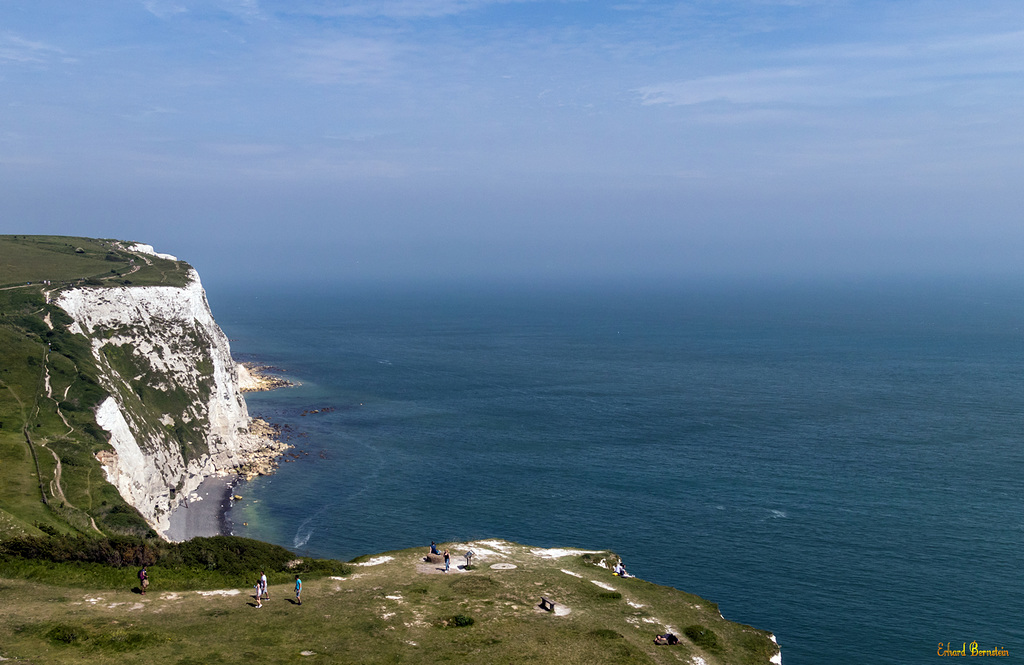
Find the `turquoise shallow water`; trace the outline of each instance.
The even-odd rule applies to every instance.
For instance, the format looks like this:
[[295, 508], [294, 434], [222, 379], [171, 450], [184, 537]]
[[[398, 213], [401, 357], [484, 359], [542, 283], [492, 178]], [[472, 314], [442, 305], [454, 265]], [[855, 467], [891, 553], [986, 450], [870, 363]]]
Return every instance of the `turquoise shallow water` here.
[[1020, 285], [943, 283], [769, 288], [738, 285], [692, 289], [405, 289], [331, 293], [230, 291], [209, 292], [214, 314], [239, 354], [282, 368], [302, 386], [247, 397], [252, 413], [291, 427], [301, 458], [241, 489], [246, 499], [231, 512], [236, 533], [270, 540], [303, 552], [340, 558], [449, 540], [497, 537], [538, 545], [614, 549], [638, 577], [688, 590], [718, 603], [725, 617], [770, 630], [780, 639], [785, 663], [934, 663], [939, 642], [1010, 650], [1003, 662], [1024, 662], [1024, 586], [1019, 579], [1024, 541], [1024, 371], [1024, 289]]

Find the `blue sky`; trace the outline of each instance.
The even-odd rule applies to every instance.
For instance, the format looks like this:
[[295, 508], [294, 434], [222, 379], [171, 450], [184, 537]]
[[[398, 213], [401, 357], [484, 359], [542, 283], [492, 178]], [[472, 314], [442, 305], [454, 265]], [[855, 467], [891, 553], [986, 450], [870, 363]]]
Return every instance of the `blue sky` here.
[[0, 2], [0, 233], [55, 233], [136, 239], [193, 262], [207, 279], [302, 279], [313, 275], [352, 281], [387, 279], [648, 278], [1024, 273], [1024, 3], [1005, 0], [894, 2], [823, 0], [578, 1], [396, 0], [369, 2], [318, 0], [154, 0], [111, 2]]

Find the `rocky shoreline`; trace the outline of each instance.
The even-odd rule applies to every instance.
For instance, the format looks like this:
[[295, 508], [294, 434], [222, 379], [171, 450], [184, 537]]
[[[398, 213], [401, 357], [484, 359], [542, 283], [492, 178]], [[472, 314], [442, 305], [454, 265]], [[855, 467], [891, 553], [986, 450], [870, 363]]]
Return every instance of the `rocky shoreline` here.
[[293, 445], [280, 440], [280, 428], [273, 425], [259, 418], [254, 418], [250, 425], [250, 434], [265, 441], [266, 445], [256, 450], [247, 452], [242, 455], [242, 462], [235, 467], [236, 474], [245, 480], [250, 480], [261, 475], [270, 475], [278, 468], [279, 464], [278, 460], [287, 450], [292, 449]]
[[296, 383], [283, 378], [276, 373], [282, 371], [270, 366], [249, 362], [238, 363], [238, 370], [239, 388], [242, 393], [268, 391], [280, 388], [296, 386]]
[[281, 456], [294, 446], [280, 440], [280, 428], [258, 418], [251, 420], [248, 436], [261, 440], [265, 444], [258, 449], [242, 453], [238, 465], [232, 468], [231, 472], [212, 475], [203, 479], [199, 486], [171, 511], [169, 518], [169, 527], [164, 534], [171, 541], [182, 541], [197, 537], [208, 537], [218, 535], [230, 535], [231, 527], [227, 514], [231, 506], [235, 487], [241, 482], [251, 480], [260, 475], [271, 475], [278, 467]]

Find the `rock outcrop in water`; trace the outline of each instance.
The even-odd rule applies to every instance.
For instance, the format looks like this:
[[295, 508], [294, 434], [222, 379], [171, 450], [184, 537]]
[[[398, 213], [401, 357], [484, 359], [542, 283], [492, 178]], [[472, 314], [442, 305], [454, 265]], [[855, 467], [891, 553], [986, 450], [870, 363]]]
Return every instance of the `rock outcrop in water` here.
[[[207, 477], [232, 472], [251, 474], [267, 471], [284, 446], [271, 438], [272, 431], [251, 420], [239, 389], [238, 369], [230, 353], [228, 340], [212, 317], [198, 274], [190, 268], [189, 283], [182, 288], [169, 286], [122, 286], [75, 288], [61, 291], [55, 302], [74, 319], [71, 331], [88, 336], [100, 372], [99, 383], [109, 394], [96, 411], [96, 423], [110, 434], [111, 450], [96, 454], [108, 479], [159, 533], [167, 534], [171, 512]], [[135, 245], [132, 249], [152, 252], [152, 248]]]

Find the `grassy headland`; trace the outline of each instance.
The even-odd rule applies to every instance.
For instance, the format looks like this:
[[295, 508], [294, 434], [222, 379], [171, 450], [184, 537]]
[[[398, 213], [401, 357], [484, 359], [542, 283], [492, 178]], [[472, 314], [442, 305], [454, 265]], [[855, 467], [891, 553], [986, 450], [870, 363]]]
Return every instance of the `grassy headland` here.
[[[69, 588], [11, 579], [1, 582], [6, 602], [0, 608], [0, 656], [45, 663], [228, 663], [257, 662], [358, 663], [700, 663], [766, 663], [779, 651], [766, 632], [724, 620], [714, 604], [684, 592], [635, 579], [621, 579], [596, 563], [616, 561], [614, 554], [540, 550], [497, 540], [448, 545], [457, 553], [450, 574], [443, 573], [443, 564], [423, 562], [425, 548], [356, 559], [346, 572], [312, 579], [303, 574], [303, 604], [293, 604], [293, 574], [271, 580], [270, 598], [260, 610], [255, 608], [251, 589], [259, 570], [239, 575], [232, 585], [191, 589], [151, 568], [152, 586], [145, 597], [132, 590], [135, 580], [128, 576], [115, 588]], [[681, 637], [677, 646], [655, 646], [653, 636], [670, 630]], [[472, 570], [465, 570], [461, 555], [470, 546], [477, 552]], [[539, 608], [542, 595], [556, 602], [554, 613]]]

